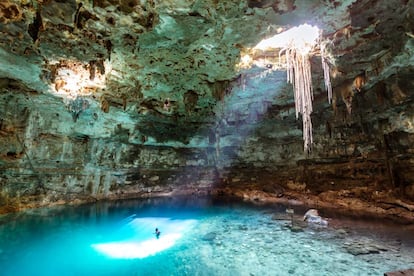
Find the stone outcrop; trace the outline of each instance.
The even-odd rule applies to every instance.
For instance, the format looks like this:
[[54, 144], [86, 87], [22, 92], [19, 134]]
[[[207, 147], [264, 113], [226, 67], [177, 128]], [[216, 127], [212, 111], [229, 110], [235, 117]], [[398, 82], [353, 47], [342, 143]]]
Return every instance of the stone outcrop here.
[[[6, 1], [0, 5], [0, 212], [42, 205], [103, 199], [188, 194], [236, 195], [251, 200], [298, 202], [325, 207], [332, 206], [409, 219], [413, 218], [414, 194], [413, 147], [414, 143], [413, 74], [413, 1], [350, 1], [213, 1], [182, 0], [178, 1], [56, 1]], [[333, 89], [333, 105], [327, 103], [320, 54], [317, 48], [312, 59], [314, 94], [314, 109], [312, 116], [314, 142], [310, 154], [303, 153], [301, 118], [296, 119], [292, 88], [286, 82], [286, 71], [275, 68], [280, 62], [277, 51], [255, 52], [251, 49], [261, 40], [302, 23], [317, 24], [322, 30], [330, 64]], [[254, 61], [247, 66], [240, 66], [244, 54], [250, 54]]]
[[414, 275], [414, 269], [406, 269], [408, 270], [404, 270], [388, 272], [384, 273], [384, 276], [395, 276], [410, 275]]

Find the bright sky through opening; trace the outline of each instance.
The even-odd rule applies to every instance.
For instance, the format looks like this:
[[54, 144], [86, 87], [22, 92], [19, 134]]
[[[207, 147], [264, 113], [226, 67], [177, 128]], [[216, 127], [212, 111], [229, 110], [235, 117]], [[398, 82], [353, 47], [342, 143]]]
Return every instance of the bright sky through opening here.
[[255, 49], [264, 50], [274, 48], [279, 48], [294, 47], [300, 51], [303, 54], [309, 53], [316, 44], [320, 34], [318, 27], [306, 24], [305, 24], [292, 28], [284, 32], [277, 34], [270, 38], [263, 40], [254, 47]]

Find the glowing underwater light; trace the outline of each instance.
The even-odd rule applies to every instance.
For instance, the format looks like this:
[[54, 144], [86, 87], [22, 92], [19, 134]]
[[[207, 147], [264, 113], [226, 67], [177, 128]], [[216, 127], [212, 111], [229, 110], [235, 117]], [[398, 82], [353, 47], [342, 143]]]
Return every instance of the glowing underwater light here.
[[[177, 241], [183, 237], [185, 233], [193, 228], [196, 223], [196, 220], [179, 220], [167, 218], [137, 218], [126, 224], [121, 230], [123, 234], [124, 232], [126, 237], [121, 240], [95, 244], [90, 245], [97, 251], [111, 258], [120, 259], [127, 259], [144, 258], [150, 256], [174, 246]], [[158, 239], [154, 233], [155, 228], [160, 228], [161, 234]]]
[[144, 258], [169, 248], [173, 246], [177, 240], [181, 238], [182, 234], [174, 233], [176, 234], [170, 234], [164, 235], [158, 239], [155, 237], [142, 241], [136, 240], [138, 241], [133, 240], [92, 245], [93, 248], [110, 257], [119, 259], [120, 258], [126, 259], [139, 258]]

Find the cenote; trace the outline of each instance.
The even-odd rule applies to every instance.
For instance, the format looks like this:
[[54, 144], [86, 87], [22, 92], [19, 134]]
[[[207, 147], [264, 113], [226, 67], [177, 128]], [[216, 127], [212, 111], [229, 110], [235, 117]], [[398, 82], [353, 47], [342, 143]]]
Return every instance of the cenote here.
[[[329, 225], [325, 227], [303, 224], [303, 208], [293, 207], [294, 213], [292, 217], [286, 213], [288, 206], [278, 205], [255, 205], [229, 200], [216, 200], [192, 197], [188, 198], [149, 199], [102, 202], [77, 206], [53, 207], [27, 210], [23, 212], [5, 215], [0, 218], [0, 258], [1, 276], [24, 275], [382, 275], [386, 272], [414, 267], [414, 230], [405, 225], [397, 225], [377, 220], [353, 219], [329, 213]], [[161, 231], [158, 240], [154, 233], [156, 227]]]
[[[0, 276], [97, 275], [230, 275], [311, 275], [381, 275], [414, 269], [414, 0], [87, 0], [0, 0]], [[310, 219], [304, 220], [305, 213], [314, 208]]]

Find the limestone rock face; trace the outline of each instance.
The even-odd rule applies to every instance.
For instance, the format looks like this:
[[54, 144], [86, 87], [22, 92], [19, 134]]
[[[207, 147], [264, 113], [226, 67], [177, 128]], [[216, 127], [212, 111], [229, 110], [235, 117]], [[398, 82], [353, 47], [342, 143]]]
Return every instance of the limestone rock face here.
[[[414, 194], [414, 161], [413, 56], [414, 2], [410, 0], [387, 1], [351, 0], [343, 1], [271, 0], [261, 1], [137, 0], [61, 1], [55, 0], [33, 1], [4, 0], [0, 7], [0, 211], [9, 211], [32, 206], [110, 198], [120, 198], [224, 190], [257, 190], [265, 192], [260, 198], [282, 197], [292, 191], [301, 201], [314, 196], [332, 203], [356, 199], [390, 211], [400, 207], [410, 213]], [[320, 48], [315, 49], [311, 60], [314, 97], [312, 118], [314, 142], [310, 154], [303, 152], [302, 121], [296, 118], [292, 86], [286, 83], [286, 69], [277, 67], [284, 61], [279, 59], [278, 49], [255, 53], [252, 48], [263, 39], [303, 23], [317, 25], [322, 31], [322, 40], [327, 51], [333, 88], [333, 105], [328, 103], [325, 91]], [[242, 58], [248, 54], [251, 59], [247, 65]]]

